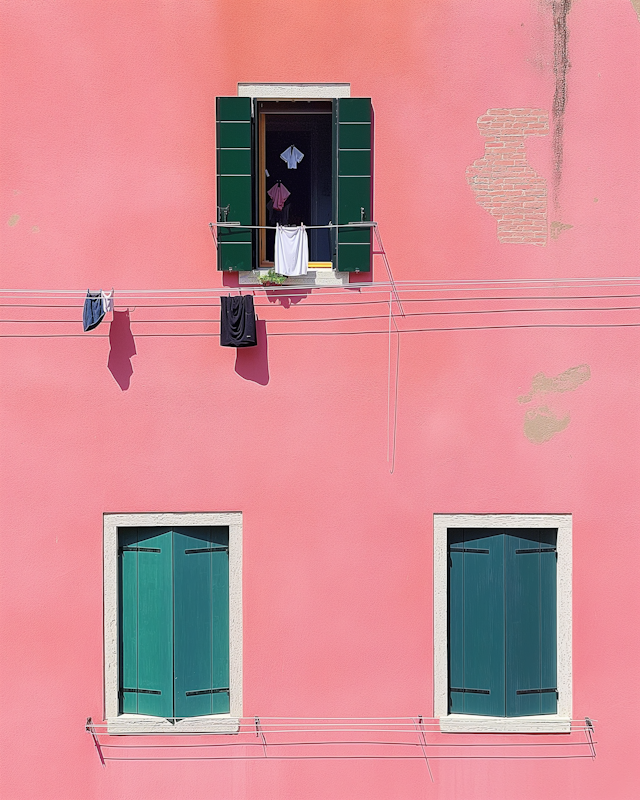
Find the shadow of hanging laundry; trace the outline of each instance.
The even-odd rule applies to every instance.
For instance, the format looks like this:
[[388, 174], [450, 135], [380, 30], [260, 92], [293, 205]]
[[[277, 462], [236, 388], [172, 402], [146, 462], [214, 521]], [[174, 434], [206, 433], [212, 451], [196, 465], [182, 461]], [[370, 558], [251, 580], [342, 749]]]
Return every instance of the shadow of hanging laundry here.
[[131, 331], [129, 310], [119, 311], [114, 310], [109, 332], [110, 349], [107, 366], [122, 391], [128, 390], [133, 370], [130, 358], [136, 354], [135, 342]]
[[269, 302], [275, 304], [280, 304], [283, 308], [288, 308], [299, 303], [308, 296], [311, 294], [310, 290], [305, 288], [292, 286], [291, 291], [286, 293], [281, 291], [266, 291], [265, 294]]
[[268, 348], [267, 342], [266, 323], [264, 320], [256, 320], [257, 344], [255, 347], [237, 348], [235, 368], [236, 373], [243, 378], [254, 382], [264, 386], [269, 383]]

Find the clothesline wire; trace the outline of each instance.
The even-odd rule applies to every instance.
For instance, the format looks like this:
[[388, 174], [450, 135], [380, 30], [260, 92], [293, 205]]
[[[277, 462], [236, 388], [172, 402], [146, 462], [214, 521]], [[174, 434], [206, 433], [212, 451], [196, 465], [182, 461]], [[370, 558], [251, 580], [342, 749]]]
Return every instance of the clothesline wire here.
[[[302, 755], [298, 756], [273, 756], [265, 760], [282, 761], [337, 760], [425, 760], [421, 754], [416, 756], [384, 755], [377, 756], [373, 755], [339, 755], [309, 756]], [[248, 761], [264, 761], [265, 756], [241, 756], [236, 756], [172, 757], [114, 757], [106, 756], [104, 761], [200, 761], [223, 760]], [[594, 758], [590, 755], [562, 755], [560, 756], [467, 756], [463, 758], [477, 760], [541, 760]], [[459, 760], [463, 756], [439, 756], [435, 755], [434, 760]]]
[[[236, 747], [263, 747], [262, 741], [256, 742], [235, 742], [218, 742], [190, 744], [177, 743], [144, 745], [135, 744], [118, 744], [100, 743], [103, 749], [112, 749], [136, 750], [143, 749], [190, 749]], [[428, 741], [428, 748], [445, 748], [456, 749], [460, 748], [531, 747], [589, 747], [589, 742], [585, 741], [571, 742], [543, 742], [533, 741], [529, 742], [505, 743], [498, 742], [488, 743], [445, 743]], [[381, 746], [422, 747], [420, 742], [399, 741], [349, 740], [330, 740], [332, 741], [290, 742], [268, 742], [268, 747], [276, 747], [333, 746], [337, 745], [364, 746], [368, 745]], [[255, 734], [255, 730], [246, 733]], [[268, 730], [264, 733], [273, 733]]]
[[[396, 287], [403, 287], [398, 291], [423, 291], [431, 289], [440, 289], [484, 291], [498, 288], [503, 285], [507, 288], [517, 288], [515, 284], [522, 284], [521, 288], [530, 288], [541, 285], [572, 286], [578, 283], [637, 286], [640, 282], [640, 277], [622, 277], [574, 278], [552, 279], [505, 279], [433, 281], [394, 281]], [[341, 294], [349, 290], [373, 290], [388, 291], [392, 286], [390, 282], [373, 282], [350, 283], [343, 286], [339, 292], [334, 291], [337, 287], [310, 286], [301, 285], [269, 286], [253, 285], [182, 289], [116, 289], [115, 294], [116, 301], [123, 296], [138, 296], [160, 294], [176, 295], [183, 294], [225, 294], [237, 291], [243, 292], [262, 291], [277, 293], [307, 293], [320, 291], [323, 295], [330, 294]], [[82, 289], [59, 290], [55, 289], [0, 289], [0, 294], [86, 295], [86, 290]]]
[[[400, 724], [413, 725], [411, 716], [383, 716], [371, 717], [359, 716], [331, 717], [327, 716], [313, 717], [255, 715], [236, 717], [241, 726], [249, 726], [255, 733], [255, 719], [259, 720], [261, 724], [272, 719], [278, 723], [290, 720], [297, 724], [301, 724], [305, 722], [348, 725], [353, 723], [364, 724], [368, 723], [375, 724], [391, 724], [399, 720], [405, 722]], [[423, 723], [429, 723], [440, 724], [442, 718], [423, 716]], [[585, 717], [577, 717], [569, 719], [564, 718], [564, 722], [585, 724]], [[557, 719], [541, 719], [536, 719], [536, 723], [557, 725]], [[105, 721], [99, 722], [93, 720], [90, 724], [94, 727], [106, 727], [109, 723]], [[587, 717], [593, 724], [600, 721], [591, 717]]]
[[[410, 298], [403, 299], [403, 303], [427, 303], [495, 301], [518, 300], [585, 300], [638, 298], [640, 294], [635, 293], [631, 294], [585, 295], [568, 295], [556, 296], [540, 295], [497, 297]], [[136, 303], [136, 308], [220, 308], [218, 303], [152, 303], [146, 304]], [[380, 299], [376, 300], [359, 300], [333, 301], [328, 303], [316, 302], [305, 302], [304, 307], [313, 307], [388, 304], [388, 299]], [[82, 304], [68, 304], [0, 303], [0, 307], [13, 308], [82, 308]], [[273, 302], [255, 303], [255, 308], [268, 308], [277, 307]]]
[[[640, 306], [610, 306], [602, 307], [527, 308], [513, 309], [477, 309], [467, 310], [406, 312], [404, 317], [444, 316], [459, 315], [467, 316], [482, 314], [569, 312], [607, 312], [640, 310]], [[261, 320], [270, 324], [279, 324], [369, 320], [376, 319], [387, 319], [387, 314], [381, 314], [349, 316], [283, 319], [274, 318]], [[136, 319], [131, 321], [137, 325], [146, 324], [179, 324], [208, 323], [219, 324], [220, 318], [208, 319]], [[61, 320], [51, 319], [42, 320], [32, 319], [0, 319], [0, 323], [31, 324], [77, 324], [77, 319], [65, 319]]]
[[[429, 333], [480, 330], [538, 329], [607, 328], [621, 328], [640, 327], [640, 323], [564, 323], [553, 323], [545, 324], [534, 324], [483, 326], [470, 326], [427, 328], [408, 328], [398, 329], [398, 333], [402, 334], [411, 333]], [[354, 331], [313, 331], [269, 332], [269, 337], [282, 336], [350, 336], [388, 334], [386, 329], [378, 330]], [[110, 334], [92, 334], [82, 333], [80, 334], [0, 334], [0, 338], [75, 338], [108, 339]], [[165, 338], [218, 337], [219, 333], [136, 333], [134, 338], [150, 338], [161, 337]]]

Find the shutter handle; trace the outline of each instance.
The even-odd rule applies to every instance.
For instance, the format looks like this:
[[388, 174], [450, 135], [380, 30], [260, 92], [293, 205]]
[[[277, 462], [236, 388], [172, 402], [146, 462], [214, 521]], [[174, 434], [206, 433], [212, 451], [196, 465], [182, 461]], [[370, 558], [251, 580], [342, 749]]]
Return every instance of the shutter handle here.
[[361, 222], [365, 221], [365, 207], [360, 207], [360, 220]]

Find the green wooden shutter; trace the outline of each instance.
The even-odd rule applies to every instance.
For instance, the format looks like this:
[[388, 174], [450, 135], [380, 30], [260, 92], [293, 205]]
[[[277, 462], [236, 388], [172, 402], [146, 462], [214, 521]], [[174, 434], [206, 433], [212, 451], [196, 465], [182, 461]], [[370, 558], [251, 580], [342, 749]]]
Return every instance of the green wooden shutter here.
[[[251, 99], [243, 97], [217, 97], [216, 103], [217, 171], [217, 191], [218, 221], [233, 221], [248, 225], [253, 224], [252, 214], [253, 202], [252, 177], [252, 130]], [[226, 271], [246, 271], [254, 268], [254, 234], [253, 230], [218, 227], [218, 269]]]
[[449, 529], [449, 712], [496, 716], [505, 716], [505, 646], [504, 623], [504, 537], [501, 532], [492, 532], [480, 529]]
[[[334, 186], [333, 197], [334, 207], [333, 220], [339, 224], [372, 220], [372, 117], [371, 100], [367, 98], [342, 98], [334, 101]], [[366, 272], [371, 270], [372, 244], [372, 232], [370, 228], [357, 228], [350, 230], [338, 227], [335, 238], [335, 266], [339, 271], [356, 272]]]
[[166, 717], [173, 717], [173, 630], [172, 585], [172, 536], [170, 530], [137, 528], [120, 531], [119, 539], [119, 572], [120, 582], [119, 605], [119, 636], [121, 712]]
[[229, 594], [228, 527], [189, 527], [174, 529], [174, 544], [175, 700], [175, 716], [179, 718], [229, 712]]
[[520, 716], [557, 713], [556, 555], [556, 531], [551, 529], [520, 529], [508, 532], [505, 543], [506, 649], [506, 716]]

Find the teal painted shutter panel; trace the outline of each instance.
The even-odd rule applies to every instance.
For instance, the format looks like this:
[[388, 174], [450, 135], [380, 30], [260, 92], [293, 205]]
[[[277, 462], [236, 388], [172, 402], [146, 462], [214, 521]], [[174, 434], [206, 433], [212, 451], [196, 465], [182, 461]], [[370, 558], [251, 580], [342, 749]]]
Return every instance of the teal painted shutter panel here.
[[[372, 220], [372, 108], [370, 98], [341, 98], [334, 101], [334, 187], [333, 196], [334, 208], [333, 219], [338, 224]], [[372, 231], [369, 227], [352, 229], [338, 228], [335, 234], [335, 266], [337, 270], [351, 272], [367, 272], [371, 270], [372, 247]]]
[[120, 620], [119, 631], [121, 712], [164, 717], [173, 717], [173, 612], [172, 589], [172, 536], [169, 530], [139, 528], [121, 532], [119, 537], [120, 607]]
[[507, 638], [506, 657], [506, 700], [507, 716], [520, 716], [557, 713], [557, 699], [556, 546], [556, 531], [551, 529], [522, 529], [507, 532], [505, 554], [505, 585]]
[[505, 642], [504, 619], [504, 537], [501, 533], [478, 529], [451, 529], [449, 533], [449, 679], [450, 713], [461, 713], [496, 716], [505, 716]]
[[[252, 165], [253, 131], [251, 98], [239, 97], [217, 97], [216, 103], [217, 177], [217, 189], [218, 221], [233, 221], [248, 225], [253, 224], [253, 192]], [[226, 271], [246, 271], [254, 268], [254, 231], [247, 229], [238, 229], [218, 227], [218, 269]], [[228, 205], [228, 211], [225, 218], [223, 211]]]
[[175, 716], [180, 718], [229, 712], [229, 587], [228, 527], [190, 527], [174, 529], [174, 552], [175, 690]]

